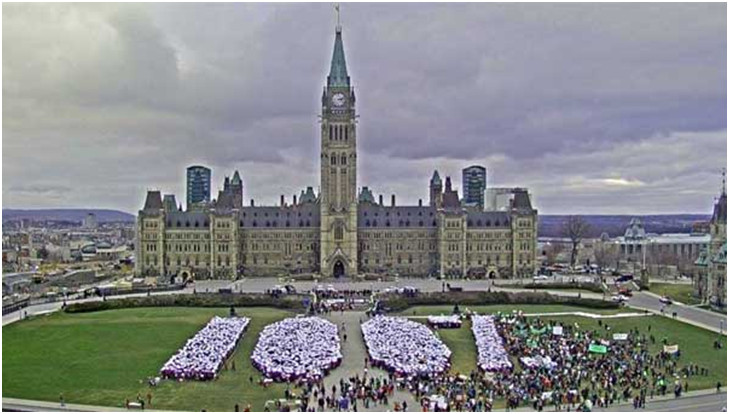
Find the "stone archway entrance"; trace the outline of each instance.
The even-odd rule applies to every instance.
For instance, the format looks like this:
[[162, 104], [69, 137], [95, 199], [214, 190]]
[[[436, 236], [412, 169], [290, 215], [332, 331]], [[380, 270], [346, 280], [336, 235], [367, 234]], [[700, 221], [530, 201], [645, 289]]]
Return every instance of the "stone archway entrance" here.
[[183, 283], [187, 283], [193, 279], [191, 276], [191, 273], [187, 270], [183, 270], [179, 275], [182, 282]]
[[344, 276], [345, 272], [345, 270], [344, 265], [341, 260], [337, 260], [334, 265], [333, 267], [333, 271], [332, 273], [333, 277], [338, 278]]
[[490, 271], [488, 276], [490, 280], [491, 279], [495, 279], [496, 277], [496, 272], [494, 271]]

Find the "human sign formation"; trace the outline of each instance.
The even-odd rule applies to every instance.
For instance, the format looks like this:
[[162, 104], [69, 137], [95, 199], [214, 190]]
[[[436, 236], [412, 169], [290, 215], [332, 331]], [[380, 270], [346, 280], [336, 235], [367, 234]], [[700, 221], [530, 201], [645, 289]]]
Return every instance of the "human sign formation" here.
[[495, 325], [493, 316], [474, 315], [472, 318], [472, 330], [475, 340], [478, 352], [478, 366], [485, 371], [496, 371], [504, 369], [508, 369], [512, 367], [509, 357], [503, 345], [503, 340], [499, 334]]
[[203, 380], [210, 380], [216, 377], [224, 362], [232, 353], [250, 322], [250, 318], [240, 317], [222, 318], [215, 315], [195, 336], [189, 339], [183, 347], [164, 364], [160, 371], [161, 375], [165, 378]]
[[451, 352], [443, 342], [434, 335], [432, 331], [422, 324], [398, 317], [377, 316], [361, 325], [366, 347], [373, 365], [381, 367], [398, 375], [408, 377], [416, 376], [429, 377], [442, 373], [449, 368]]
[[340, 364], [342, 359], [341, 348], [337, 325], [318, 317], [306, 317], [304, 318], [289, 318], [267, 326], [261, 333], [251, 358], [254, 366], [269, 378], [278, 381], [292, 381], [301, 379], [307, 381], [317, 381], [325, 376], [327, 372]]

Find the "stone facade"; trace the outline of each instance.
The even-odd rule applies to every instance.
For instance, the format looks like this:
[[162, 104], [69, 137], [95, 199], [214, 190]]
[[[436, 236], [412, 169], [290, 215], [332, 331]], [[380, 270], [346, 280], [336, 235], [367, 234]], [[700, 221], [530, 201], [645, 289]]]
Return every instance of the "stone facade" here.
[[528, 193], [521, 188], [515, 193], [509, 209], [496, 212], [462, 206], [456, 191], [451, 188], [450, 178], [446, 178], [445, 191], [436, 171], [430, 184], [430, 206], [396, 206], [394, 196], [390, 206], [375, 202], [371, 191], [366, 187], [357, 195], [357, 124], [355, 112], [355, 94], [346, 69], [341, 28], [337, 27], [330, 73], [322, 95], [320, 168], [321, 172], [321, 192], [315, 196], [311, 187], [290, 205], [268, 206], [242, 206], [242, 182], [236, 171], [233, 181], [226, 181], [216, 200], [203, 209], [180, 211], [166, 206], [159, 191], [149, 191], [137, 218], [136, 274], [147, 276], [193, 278], [235, 278], [245, 275], [286, 275], [302, 273], [318, 273], [325, 277], [357, 276], [366, 273], [395, 275], [509, 278], [532, 276], [537, 266], [537, 211], [532, 208]]
[[721, 194], [714, 206], [714, 210], [709, 224], [710, 236], [710, 241], [707, 248], [702, 251], [695, 263], [700, 270], [698, 275], [694, 279], [695, 294], [713, 307], [722, 310], [726, 310], [726, 293], [727, 289], [726, 280], [727, 276], [726, 261], [727, 231], [726, 223], [727, 213], [727, 201], [726, 190], [723, 185]]

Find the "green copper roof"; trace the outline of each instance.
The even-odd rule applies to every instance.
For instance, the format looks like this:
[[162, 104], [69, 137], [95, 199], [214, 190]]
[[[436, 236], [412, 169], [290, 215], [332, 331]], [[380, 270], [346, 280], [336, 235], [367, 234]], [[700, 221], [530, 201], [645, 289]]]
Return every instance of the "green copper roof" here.
[[231, 182], [234, 184], [238, 184], [242, 183], [242, 181], [240, 177], [239, 172], [236, 170], [234, 173], [234, 175]]
[[726, 264], [727, 247], [727, 243], [724, 243], [718, 253], [713, 257], [712, 261], [716, 263], [721, 263]]
[[708, 266], [709, 262], [708, 254], [706, 248], [705, 248], [700, 251], [700, 252], [698, 257], [694, 263], [695, 265], [700, 266]]
[[347, 71], [344, 51], [342, 39], [341, 28], [337, 28], [336, 33], [334, 48], [331, 64], [330, 72], [328, 78], [328, 87], [347, 87], [350, 85], [349, 78]]

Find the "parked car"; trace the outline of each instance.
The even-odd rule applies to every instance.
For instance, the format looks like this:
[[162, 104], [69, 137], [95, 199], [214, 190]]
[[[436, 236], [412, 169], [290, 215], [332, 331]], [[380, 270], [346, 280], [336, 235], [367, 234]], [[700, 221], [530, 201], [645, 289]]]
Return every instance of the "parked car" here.
[[613, 302], [622, 303], [628, 300], [628, 298], [624, 296], [619, 294], [620, 295], [613, 295], [611, 299]]
[[632, 295], [632, 291], [629, 289], [625, 287], [622, 288], [617, 292], [621, 295], [628, 297], [631, 297]]
[[533, 277], [533, 278], [535, 281], [540, 280], [549, 280], [549, 276], [541, 274]]
[[672, 299], [667, 296], [663, 296], [658, 300], [662, 303], [668, 305], [673, 304]]
[[631, 281], [634, 279], [634, 275], [630, 274], [623, 274], [616, 279], [616, 282], [622, 283], [623, 282]]

